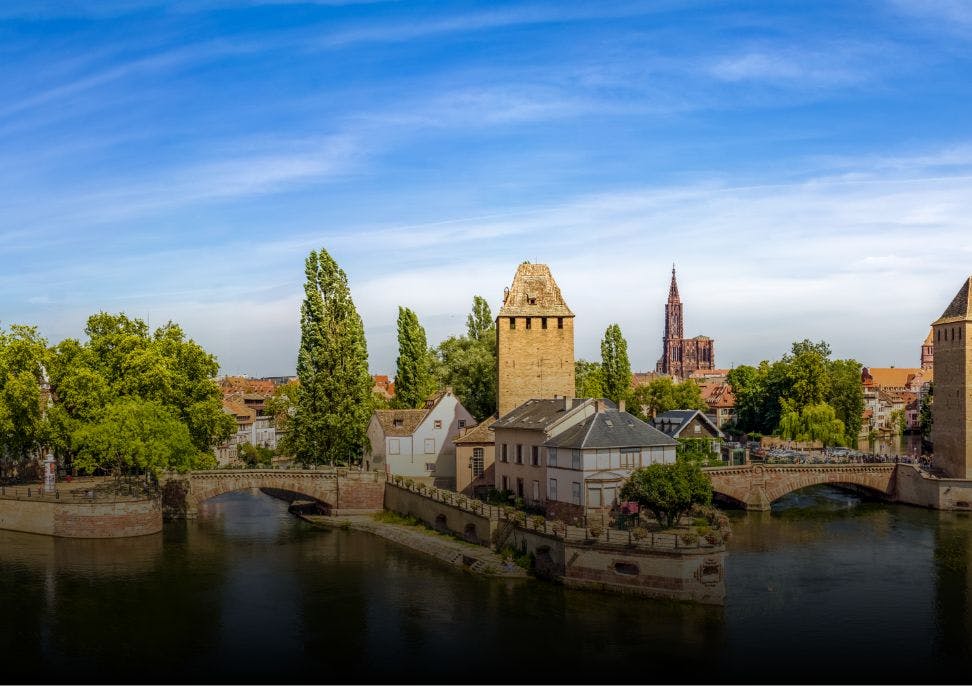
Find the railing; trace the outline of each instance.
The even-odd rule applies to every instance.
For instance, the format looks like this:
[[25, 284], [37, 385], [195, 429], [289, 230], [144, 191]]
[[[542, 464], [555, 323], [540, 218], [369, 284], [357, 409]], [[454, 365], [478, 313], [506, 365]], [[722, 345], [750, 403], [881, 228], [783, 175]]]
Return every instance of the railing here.
[[398, 475], [392, 475], [387, 478], [391, 483], [435, 501], [498, 521], [510, 524], [523, 531], [543, 534], [569, 542], [582, 543], [589, 545], [602, 544], [661, 550], [713, 549], [722, 547], [722, 535], [713, 541], [693, 532], [665, 532], [645, 531], [643, 535], [632, 530], [625, 531], [603, 527], [588, 526], [585, 518], [583, 527], [573, 526], [559, 520], [551, 520], [541, 515], [528, 515], [524, 512], [513, 508], [492, 505], [457, 493], [425, 485]]
[[25, 486], [0, 486], [0, 498], [9, 499], [75, 503], [88, 502], [101, 502], [125, 500], [140, 500], [158, 495], [154, 489], [137, 488], [133, 486], [125, 489], [111, 491], [96, 487], [57, 488], [52, 492], [45, 491], [40, 484]]

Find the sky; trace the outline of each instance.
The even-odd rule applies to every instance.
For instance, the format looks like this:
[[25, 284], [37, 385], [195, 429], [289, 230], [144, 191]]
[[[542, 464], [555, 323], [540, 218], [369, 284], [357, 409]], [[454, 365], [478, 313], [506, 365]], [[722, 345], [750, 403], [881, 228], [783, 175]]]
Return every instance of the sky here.
[[224, 374], [287, 375], [295, 372], [305, 259], [310, 250], [326, 249], [344, 269], [365, 327], [372, 373], [395, 374], [397, 306], [415, 309], [432, 345], [463, 332], [474, 295], [485, 296], [495, 313], [520, 261], [548, 263], [575, 316], [575, 357], [595, 360], [607, 325], [620, 324], [635, 372], [655, 369], [672, 266], [676, 264], [687, 336], [712, 336], [719, 368], [779, 358], [798, 339], [826, 340], [835, 354], [872, 366], [917, 366], [923, 338], [972, 270], [972, 5], [962, 0], [881, 0], [854, 2], [484, 2], [189, 0], [6, 0], [0, 10], [0, 326], [35, 324], [50, 342], [82, 337], [86, 318], [97, 311], [124, 312], [157, 326], [172, 319], [218, 359]]

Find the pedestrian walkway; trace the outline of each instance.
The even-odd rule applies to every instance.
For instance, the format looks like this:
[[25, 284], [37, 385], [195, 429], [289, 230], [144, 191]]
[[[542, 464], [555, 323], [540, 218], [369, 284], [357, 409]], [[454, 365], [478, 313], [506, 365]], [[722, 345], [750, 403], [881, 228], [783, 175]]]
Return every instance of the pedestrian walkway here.
[[433, 556], [448, 564], [479, 574], [509, 578], [528, 578], [526, 570], [506, 560], [500, 555], [487, 548], [434, 533], [422, 527], [376, 521], [371, 515], [335, 516], [301, 514], [301, 518], [315, 525], [330, 528], [344, 528], [371, 533], [411, 549]]

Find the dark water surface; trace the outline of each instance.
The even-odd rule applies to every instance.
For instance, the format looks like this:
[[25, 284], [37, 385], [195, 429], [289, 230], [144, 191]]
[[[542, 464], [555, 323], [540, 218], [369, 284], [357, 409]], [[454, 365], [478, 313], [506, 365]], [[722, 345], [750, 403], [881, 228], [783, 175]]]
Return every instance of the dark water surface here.
[[487, 579], [463, 573], [362, 532], [317, 530], [287, 514], [285, 504], [255, 491], [230, 494], [209, 501], [197, 521], [166, 524], [163, 535], [116, 541], [77, 541], [0, 531], [0, 652], [4, 682], [444, 682], [457, 683], [848, 682], [968, 682], [972, 680], [971, 625], [972, 518], [862, 500], [823, 486], [789, 495], [769, 513], [736, 513], [727, 567], [727, 605], [717, 608], [570, 591], [549, 583]]

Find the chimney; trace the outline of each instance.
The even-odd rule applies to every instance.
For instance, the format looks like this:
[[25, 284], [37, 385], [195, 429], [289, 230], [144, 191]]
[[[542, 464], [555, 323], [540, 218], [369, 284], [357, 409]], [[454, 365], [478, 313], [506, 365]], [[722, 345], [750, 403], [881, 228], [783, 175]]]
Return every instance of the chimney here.
[[618, 410], [621, 412], [625, 412], [626, 408], [625, 400], [621, 399], [618, 403]]
[[604, 413], [606, 408], [605, 400], [602, 398], [597, 398], [595, 401], [595, 410], [597, 414]]
[[564, 396], [564, 407], [565, 411], [570, 411], [571, 407], [572, 409], [572, 404], [573, 398], [569, 396]]
[[446, 394], [451, 395], [453, 394], [453, 387], [451, 386], [446, 386], [445, 389]]

